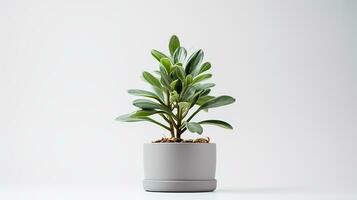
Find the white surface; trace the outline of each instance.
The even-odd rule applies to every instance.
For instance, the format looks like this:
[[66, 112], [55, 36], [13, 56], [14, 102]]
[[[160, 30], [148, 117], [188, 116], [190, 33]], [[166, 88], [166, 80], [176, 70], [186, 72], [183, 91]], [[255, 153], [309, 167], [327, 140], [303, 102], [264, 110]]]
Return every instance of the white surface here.
[[342, 199], [347, 200], [357, 199], [357, 194], [350, 191], [335, 191], [331, 190], [327, 191], [314, 191], [306, 189], [278, 188], [252, 188], [230, 189], [220, 189], [214, 192], [204, 193], [161, 193], [145, 192], [142, 190], [124, 189], [112, 188], [96, 188], [21, 188], [0, 189], [0, 198], [8, 200], [30, 200], [34, 199], [39, 200], [46, 200], [51, 199], [55, 200], [64, 199], [66, 200], [83, 199], [89, 200], [94, 199], [104, 199], [108, 200], [115, 199], [129, 199], [134, 200], [138, 199], [145, 200], [179, 200], [184, 199], [207, 200], [231, 200], [235, 199], [254, 200], [293, 200], [297, 199], [306, 200], [322, 200], [326, 199], [331, 200], [338, 200]]
[[[357, 130], [356, 125], [357, 103], [357, 44], [356, 1], [307, 0], [303, 1], [238, 1], [186, 0], [178, 1], [156, 0], [151, 1], [129, 0], [63, 0], [59, 1], [39, 0], [0, 0], [0, 187], [89, 187], [141, 188], [142, 175], [142, 144], [160, 137], [167, 133], [151, 124], [140, 124], [118, 123], [112, 120], [117, 116], [132, 111], [131, 98], [125, 91], [130, 88], [146, 88], [146, 84], [139, 78], [143, 70], [154, 71], [157, 65], [149, 52], [153, 47], [165, 51], [170, 35], [174, 33], [180, 37], [183, 45], [191, 51], [197, 48], [204, 49], [207, 60], [212, 61], [213, 80], [217, 85], [213, 94], [228, 94], [237, 98], [237, 103], [229, 107], [213, 109], [200, 118], [219, 118], [231, 122], [235, 128], [234, 132], [212, 127], [205, 128], [204, 134], [217, 143], [217, 180], [221, 188], [311, 187], [315, 188], [346, 187], [355, 190], [357, 183]], [[222, 195], [251, 195], [246, 193], [232, 194], [210, 193], [212, 198]], [[150, 199], [157, 194], [127, 193], [127, 195], [146, 195]], [[86, 195], [90, 197], [91, 193], [77, 193], [74, 188], [73, 195]], [[49, 191], [43, 195], [56, 196], [57, 192]], [[34, 195], [42, 195], [42, 190], [35, 189]], [[115, 195], [119, 196], [122, 192], [114, 190]], [[192, 133], [184, 137], [196, 137]], [[58, 192], [64, 197], [68, 193]], [[27, 196], [26, 191], [18, 193]], [[92, 196], [105, 194], [100, 192]]]

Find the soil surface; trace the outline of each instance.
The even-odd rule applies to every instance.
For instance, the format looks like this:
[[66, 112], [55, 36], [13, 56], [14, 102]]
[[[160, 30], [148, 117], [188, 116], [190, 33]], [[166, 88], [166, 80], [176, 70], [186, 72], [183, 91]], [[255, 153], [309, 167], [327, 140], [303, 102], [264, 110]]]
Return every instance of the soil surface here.
[[210, 138], [209, 137], [205, 138], [189, 139], [170, 138], [163, 138], [165, 137], [162, 138], [158, 140], [153, 141], [152, 143], [208, 143], [210, 142]]

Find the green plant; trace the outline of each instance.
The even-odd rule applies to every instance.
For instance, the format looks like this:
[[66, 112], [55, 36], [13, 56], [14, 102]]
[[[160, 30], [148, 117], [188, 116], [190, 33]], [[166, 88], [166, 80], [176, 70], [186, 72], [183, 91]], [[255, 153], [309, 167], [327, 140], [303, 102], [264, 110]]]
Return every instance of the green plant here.
[[[135, 89], [128, 90], [128, 93], [137, 96], [145, 97], [145, 99], [138, 99], [134, 100], [133, 105], [140, 109], [130, 114], [120, 116], [115, 120], [128, 122], [147, 121], [158, 125], [169, 131], [172, 138], [181, 139], [181, 135], [187, 130], [195, 133], [202, 134], [203, 130], [201, 125], [209, 124], [229, 129], [232, 129], [232, 126], [226, 122], [219, 120], [207, 120], [196, 122], [190, 121], [201, 111], [213, 108], [227, 105], [233, 103], [235, 99], [227, 95], [215, 97], [210, 95], [211, 89], [216, 84], [212, 83], [202, 83], [213, 76], [208, 72], [212, 65], [208, 62], [204, 62], [201, 66], [204, 54], [202, 50], [195, 51], [187, 60], [187, 52], [185, 48], [180, 46], [180, 42], [177, 36], [173, 35], [169, 42], [170, 57], [161, 52], [153, 49], [151, 53], [155, 59], [159, 62], [159, 70], [154, 72], [158, 75], [155, 76], [148, 72], [143, 72], [143, 77], [153, 88], [153, 92]], [[155, 115], [159, 116], [163, 122], [161, 122], [151, 117]]]

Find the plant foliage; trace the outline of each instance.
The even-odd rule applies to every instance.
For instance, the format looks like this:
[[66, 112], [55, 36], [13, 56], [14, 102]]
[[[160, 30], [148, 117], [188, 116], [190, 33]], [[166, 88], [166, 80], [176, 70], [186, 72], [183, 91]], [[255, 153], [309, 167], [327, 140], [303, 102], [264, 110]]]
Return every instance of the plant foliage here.
[[[169, 131], [172, 137], [180, 139], [182, 134], [187, 130], [194, 133], [202, 134], [203, 130], [202, 125], [213, 125], [228, 129], [234, 129], [231, 125], [223, 121], [213, 119], [195, 122], [192, 121], [197, 114], [201, 111], [232, 104], [235, 100], [234, 98], [226, 95], [220, 96], [214, 96], [210, 95], [211, 89], [216, 84], [207, 82], [213, 75], [208, 72], [212, 65], [208, 62], [201, 63], [205, 54], [201, 49], [192, 53], [187, 59], [187, 52], [185, 48], [181, 46], [179, 38], [174, 34], [169, 41], [169, 56], [157, 50], [152, 50], [151, 54], [158, 62], [159, 68], [156, 72], [157, 76], [145, 71], [143, 75], [144, 80], [152, 86], [153, 91], [148, 91], [136, 89], [130, 89], [127, 93], [143, 98], [134, 100], [133, 105], [139, 109], [131, 114], [121, 115], [115, 119], [119, 121], [130, 122], [147, 121], [156, 124]], [[154, 119], [155, 115], [159, 119]]]

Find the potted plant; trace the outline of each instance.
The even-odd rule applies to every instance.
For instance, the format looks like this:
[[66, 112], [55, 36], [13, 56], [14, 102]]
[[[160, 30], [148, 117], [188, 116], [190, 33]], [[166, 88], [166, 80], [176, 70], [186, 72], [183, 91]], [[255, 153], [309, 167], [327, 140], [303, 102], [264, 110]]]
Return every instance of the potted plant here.
[[142, 97], [133, 101], [133, 105], [138, 109], [130, 114], [120, 116], [116, 120], [127, 122], [147, 121], [157, 125], [169, 132], [170, 137], [160, 139], [150, 143], [144, 144], [144, 177], [143, 185], [145, 190], [150, 191], [165, 191], [169, 192], [198, 191], [212, 191], [216, 189], [215, 169], [216, 167], [216, 144], [210, 143], [209, 138], [187, 139], [182, 138], [183, 132], [188, 131], [202, 135], [203, 129], [201, 125], [215, 125], [223, 128], [232, 129], [232, 126], [226, 122], [214, 119], [199, 121], [194, 121], [194, 117], [202, 111], [206, 111], [209, 109], [227, 105], [232, 103], [236, 100], [229, 96], [214, 96], [210, 95], [211, 89], [216, 84], [204, 82], [213, 76], [208, 72], [212, 65], [208, 62], [202, 63], [204, 52], [201, 50], [196, 51], [186, 59], [187, 55], [186, 49], [180, 45], [180, 42], [177, 36], [173, 35], [169, 42], [169, 56], [159, 51], [155, 50], [150, 51], [152, 55], [159, 63], [159, 69], [155, 72], [156, 76], [148, 72], [143, 72], [143, 78], [152, 86], [153, 90], [149, 91], [134, 89], [127, 90], [130, 94]]

